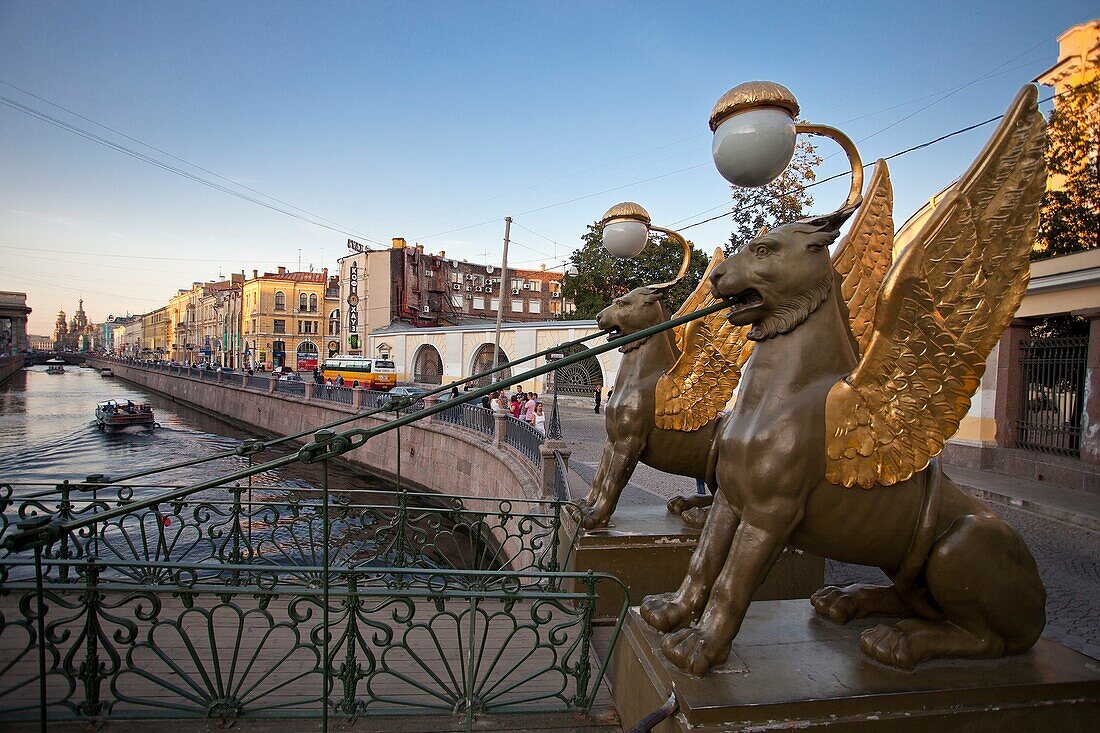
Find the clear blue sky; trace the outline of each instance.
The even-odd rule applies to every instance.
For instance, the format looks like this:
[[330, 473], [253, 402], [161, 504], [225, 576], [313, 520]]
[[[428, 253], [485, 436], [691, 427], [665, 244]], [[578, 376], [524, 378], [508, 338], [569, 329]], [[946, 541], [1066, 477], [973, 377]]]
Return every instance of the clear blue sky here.
[[[506, 214], [514, 216], [512, 262], [561, 264], [592, 220], [621, 199], [645, 204], [658, 224], [683, 226], [721, 210], [729, 191], [710, 161], [709, 110], [720, 94], [741, 81], [762, 78], [783, 82], [798, 95], [806, 119], [841, 127], [859, 142], [865, 160], [873, 159], [1003, 112], [1017, 89], [1056, 61], [1058, 33], [1097, 14], [1095, 2], [641, 3], [579, 2], [165, 3], [2, 1], [0, 5], [0, 80], [381, 243], [397, 235], [460, 258], [497, 260]], [[157, 308], [179, 287], [232, 270], [298, 265], [333, 266], [348, 236], [297, 220], [154, 167], [0, 105], [0, 289], [28, 292], [32, 332], [49, 333], [58, 308], [71, 314], [81, 295], [91, 319]], [[892, 163], [898, 222], [964, 169], [992, 131], [986, 127]], [[0, 83], [0, 95], [178, 166], [186, 166]], [[689, 231], [696, 244], [709, 250], [728, 238], [729, 226], [720, 220]], [[847, 183], [816, 188], [819, 210], [836, 207]], [[842, 155], [825, 161], [821, 176], [842, 170]]]

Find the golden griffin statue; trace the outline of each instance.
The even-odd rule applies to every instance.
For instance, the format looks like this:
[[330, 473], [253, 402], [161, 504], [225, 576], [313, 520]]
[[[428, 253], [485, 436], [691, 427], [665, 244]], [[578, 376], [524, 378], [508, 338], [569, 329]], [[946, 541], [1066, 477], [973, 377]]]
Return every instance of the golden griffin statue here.
[[726, 261], [716, 255], [706, 284], [683, 306], [690, 311], [718, 296], [732, 305], [728, 311], [691, 324], [671, 338], [674, 360], [653, 382], [653, 432], [709, 433], [708, 479], [718, 488], [685, 579], [677, 591], [646, 598], [640, 612], [648, 624], [667, 633], [661, 647], [671, 662], [698, 675], [724, 660], [754, 593], [787, 544], [836, 560], [881, 567], [892, 582], [888, 585], [822, 589], [811, 599], [817, 612], [841, 624], [871, 614], [898, 615], [902, 621], [865, 630], [859, 646], [876, 661], [905, 669], [933, 657], [988, 658], [1025, 651], [1036, 642], [1045, 624], [1045, 592], [1030, 552], [1013, 529], [944, 476], [936, 458], [969, 409], [989, 355], [1018, 308], [1029, 279], [1028, 255], [1045, 186], [1044, 124], [1031, 86], [1022, 90], [983, 151], [892, 265], [891, 193], [885, 162], [879, 161], [849, 235], [831, 259], [828, 249], [860, 202], [829, 215], [797, 221], [760, 234]]

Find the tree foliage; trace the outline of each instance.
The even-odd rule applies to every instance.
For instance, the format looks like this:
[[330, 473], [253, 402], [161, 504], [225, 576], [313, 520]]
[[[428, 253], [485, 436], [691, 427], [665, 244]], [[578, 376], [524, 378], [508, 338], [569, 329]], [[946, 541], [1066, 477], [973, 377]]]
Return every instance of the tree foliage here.
[[1047, 192], [1040, 214], [1039, 228], [1031, 254], [1033, 260], [1100, 247], [1100, 118], [1100, 79], [1077, 87], [1057, 102], [1049, 117], [1045, 155], [1048, 172], [1057, 187]]
[[[566, 277], [563, 286], [564, 295], [575, 302], [576, 310], [569, 314], [562, 314], [562, 318], [568, 320], [593, 318], [615, 298], [637, 287], [669, 281], [678, 273], [683, 257], [683, 249], [667, 236], [652, 234], [646, 246], [638, 256], [630, 259], [620, 259], [603, 248], [601, 231], [593, 223], [583, 237], [583, 245], [572, 254], [570, 261], [579, 273], [574, 277]], [[700, 281], [709, 261], [709, 256], [693, 248], [689, 268], [683, 279], [672, 288], [666, 301], [671, 313], [692, 293]]]
[[732, 187], [732, 233], [725, 253], [730, 254], [739, 247], [753, 239], [763, 227], [772, 228], [795, 220], [804, 216], [806, 210], [814, 204], [813, 196], [804, 188], [816, 180], [815, 168], [823, 161], [810, 140], [800, 139], [791, 163], [776, 180], [764, 186], [753, 188]]

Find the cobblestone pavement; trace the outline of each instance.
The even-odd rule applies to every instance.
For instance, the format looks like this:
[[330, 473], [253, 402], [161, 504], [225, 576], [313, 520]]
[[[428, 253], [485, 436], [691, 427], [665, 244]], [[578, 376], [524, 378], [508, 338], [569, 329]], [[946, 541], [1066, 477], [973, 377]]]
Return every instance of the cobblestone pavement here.
[[[991, 507], [1020, 533], [1036, 558], [1041, 576], [1047, 588], [1047, 618], [1046, 637], [1100, 660], [1100, 534], [1012, 507], [998, 505]], [[564, 437], [573, 453], [569, 463], [581, 477], [590, 480], [606, 438], [602, 415], [596, 416], [591, 408], [566, 407], [561, 410]], [[623, 496], [622, 502], [652, 504], [657, 511], [665, 500], [677, 493], [694, 493], [694, 480], [668, 475], [640, 464]], [[829, 584], [844, 585], [856, 582], [885, 582], [885, 576], [876, 568], [826, 561], [825, 581]]]

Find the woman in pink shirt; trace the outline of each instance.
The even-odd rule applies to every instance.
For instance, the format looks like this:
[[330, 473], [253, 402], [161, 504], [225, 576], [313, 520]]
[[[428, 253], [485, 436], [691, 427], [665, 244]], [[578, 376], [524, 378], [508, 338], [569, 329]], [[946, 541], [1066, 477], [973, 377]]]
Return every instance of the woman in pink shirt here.
[[524, 405], [523, 413], [524, 417], [523, 419], [528, 423], [533, 425], [535, 421], [535, 410], [536, 402], [534, 393], [527, 393], [527, 400]]

